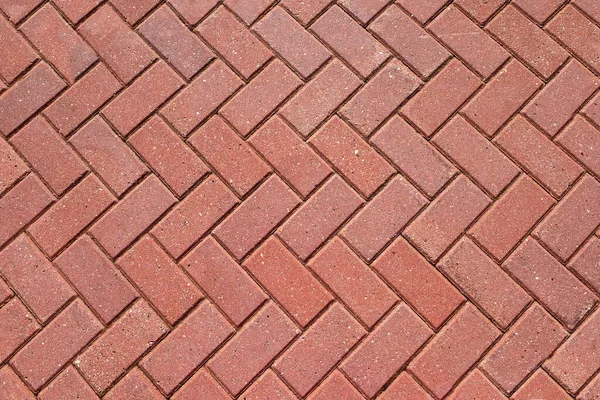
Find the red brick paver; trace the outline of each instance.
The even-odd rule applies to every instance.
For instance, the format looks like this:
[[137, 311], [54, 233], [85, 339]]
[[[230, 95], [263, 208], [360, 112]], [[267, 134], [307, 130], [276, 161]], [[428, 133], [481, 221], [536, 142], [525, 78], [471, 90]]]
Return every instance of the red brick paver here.
[[593, 0], [0, 0], [0, 400], [304, 400], [592, 400], [600, 397], [600, 5]]

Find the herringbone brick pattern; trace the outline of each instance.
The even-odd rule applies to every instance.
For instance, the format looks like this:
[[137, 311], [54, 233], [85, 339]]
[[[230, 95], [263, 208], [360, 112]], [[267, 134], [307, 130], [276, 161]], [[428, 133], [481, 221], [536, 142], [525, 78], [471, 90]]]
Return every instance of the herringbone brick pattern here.
[[0, 0], [0, 400], [108, 399], [306, 399], [315, 400], [394, 399], [600, 399], [600, 2], [595, 0]]

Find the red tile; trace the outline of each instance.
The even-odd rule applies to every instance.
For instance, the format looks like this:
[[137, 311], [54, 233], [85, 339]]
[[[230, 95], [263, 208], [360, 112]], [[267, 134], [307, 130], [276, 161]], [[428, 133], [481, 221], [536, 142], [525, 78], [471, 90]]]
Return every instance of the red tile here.
[[293, 323], [275, 304], [271, 302], [261, 309], [208, 363], [209, 368], [232, 395], [237, 396], [300, 332], [300, 331]]
[[226, 187], [221, 181], [212, 175], [190, 193], [152, 229], [152, 233], [157, 239], [173, 257], [178, 258], [199, 239], [205, 235], [215, 224], [237, 204], [237, 199]]
[[410, 15], [422, 24], [424, 24], [432, 17], [437, 14], [439, 10], [443, 7], [447, 5], [447, 0], [430, 0], [426, 2], [419, 0], [398, 0], [398, 4], [402, 6]]
[[360, 79], [338, 60], [334, 59], [304, 86], [280, 111], [280, 115], [305, 137], [309, 136], [315, 129], [339, 107], [349, 95], [357, 89], [361, 83]]
[[68, 19], [72, 24], [77, 24], [91, 11], [99, 4], [103, 1], [99, 0], [57, 0], [53, 2], [57, 7]]
[[589, 171], [600, 178], [600, 131], [580, 116], [576, 115], [575, 117], [556, 138], [555, 140], [575, 158], [585, 165]]
[[281, 221], [287, 217], [301, 201], [277, 176], [272, 176], [263, 184], [242, 204], [213, 231], [215, 236], [239, 261], [243, 258], [268, 235], [272, 232]]
[[333, 298], [330, 294], [321, 284], [283, 245], [277, 238], [270, 238], [262, 245], [244, 262], [244, 266], [252, 275], [291, 316], [301, 327], [306, 327]]
[[197, 393], [201, 393], [210, 399], [219, 400], [230, 400], [231, 398], [226, 392], [210, 374], [204, 367], [198, 371], [187, 381], [185, 385], [172, 396], [171, 399], [176, 400], [197, 400]]
[[430, 81], [406, 105], [401, 108], [401, 113], [413, 123], [429, 138], [479, 87], [481, 83], [477, 77], [458, 61], [452, 60], [448, 65]]
[[220, 115], [230, 122], [233, 126], [244, 137], [248, 136], [254, 128], [258, 125], [276, 108], [299, 87], [301, 82], [292, 71], [285, 66], [281, 61], [275, 60], [264, 69], [247, 85], [228, 102], [220, 111]]
[[388, 0], [340, 0], [340, 5], [348, 11], [363, 23], [365, 24], [389, 4]]
[[3, 93], [0, 99], [0, 132], [6, 137], [27, 120], [41, 109], [63, 89], [66, 87], [66, 83], [59, 77], [49, 65], [44, 62], [40, 62], [33, 67], [24, 77]]
[[[546, 80], [567, 60], [568, 53], [554, 41], [544, 32], [513, 6], [508, 6], [501, 11], [487, 26], [487, 30], [499, 39], [502, 43], [515, 52], [518, 57], [532, 68]], [[529, 40], [521, 40], [526, 37]]]
[[486, 318], [471, 304], [467, 303], [440, 332], [426, 346], [409, 365], [408, 370], [414, 374], [431, 392], [439, 398], [444, 397], [456, 383], [477, 361], [498, 336], [499, 332], [490, 321]]
[[47, 117], [63, 136], [67, 136], [71, 133], [84, 121], [110, 99], [121, 87], [121, 85], [104, 64], [99, 64], [77, 82], [48, 107], [44, 112]]
[[518, 6], [520, 9], [537, 23], [542, 24], [561, 6], [565, 3], [565, 0], [546, 0], [542, 1], [530, 0], [517, 0], [513, 3]]
[[304, 204], [286, 221], [280, 229], [278, 235], [283, 241], [293, 251], [304, 261], [341, 226], [344, 222], [362, 203], [361, 198], [340, 178], [336, 176], [331, 179]]
[[181, 22], [173, 11], [168, 6], [164, 5], [147, 18], [137, 27], [137, 31], [145, 37], [164, 58], [168, 62], [188, 80], [210, 61], [215, 56], [202, 41]]
[[181, 17], [190, 25], [195, 25], [207, 15], [219, 2], [219, 0], [170, 0], [168, 1]]
[[78, 27], [78, 32], [94, 49], [99, 55], [123, 82], [128, 83], [158, 57], [144, 42], [121, 18], [109, 5], [103, 5]]
[[382, 189], [345, 227], [339, 234], [366, 260], [370, 261], [387, 245], [428, 202], [411, 184], [399, 176], [395, 178]]
[[374, 397], [386, 383], [420, 348], [432, 335], [432, 331], [427, 326], [406, 304], [401, 304], [392, 311], [369, 335], [369, 339], [361, 343], [342, 364], [340, 368], [369, 398]]
[[261, 377], [256, 380], [254, 384], [239, 397], [245, 400], [255, 400], [272, 399], [270, 398], [281, 400], [294, 400], [298, 398], [292, 392], [271, 369], [268, 369]]
[[83, 236], [70, 246], [55, 260], [55, 264], [75, 288], [86, 302], [100, 317], [105, 324], [109, 323], [127, 307], [138, 296], [129, 283], [88, 236]]
[[494, 143], [504, 150], [512, 159], [518, 163], [556, 197], [562, 196], [580, 175], [583, 169], [579, 166], [555, 145], [542, 133], [531, 124], [524, 117], [518, 116], [507, 125], [494, 140]]
[[354, 131], [342, 120], [334, 116], [330, 121], [323, 126], [315, 135], [310, 138], [309, 143], [317, 149], [334, 167], [343, 177], [350, 181], [355, 188], [366, 198], [370, 197], [395, 171], [390, 164], [375, 151]]
[[348, 314], [341, 305], [335, 303], [274, 363], [274, 368], [285, 381], [301, 396], [305, 396], [313, 387], [317, 385], [342, 357], [361, 339], [365, 332], [361, 325]]
[[0, 308], [0, 363], [6, 361], [12, 353], [20, 347], [24, 343], [35, 333], [39, 330], [40, 326], [32, 315], [18, 298], [15, 297]]
[[61, 400], [73, 396], [73, 398], [80, 400], [97, 400], [99, 399], [91, 388], [74, 367], [69, 366], [50, 383], [47, 387], [42, 390], [38, 396], [38, 399], [43, 400]]
[[555, 203], [552, 197], [527, 176], [521, 176], [476, 223], [470, 230], [470, 236], [483, 247], [497, 260], [502, 260], [508, 254]]
[[139, 236], [167, 210], [176, 202], [175, 198], [161, 182], [155, 176], [151, 175], [142, 182], [96, 223], [92, 227], [89, 231], [110, 256], [114, 258]]
[[23, 233], [0, 253], [0, 272], [13, 289], [43, 323], [47, 321], [70, 300], [75, 297], [75, 293], [54, 267], [28, 237]]
[[304, 25], [306, 25], [332, 3], [335, 0], [282, 0], [281, 4], [290, 11], [290, 13]]
[[274, 3], [274, 0], [225, 0], [224, 4], [228, 6], [239, 18], [243, 20], [246, 25], [250, 25]]
[[433, 398], [406, 372], [402, 372], [391, 384], [378, 398], [382, 400], [432, 400]]
[[600, 393], [600, 379], [597, 374], [596, 377], [590, 381], [590, 383], [586, 386], [584, 388], [579, 394], [578, 399], [583, 400], [594, 400], [595, 396], [597, 398]]
[[101, 117], [95, 117], [72, 136], [69, 141], [81, 156], [86, 160], [97, 175], [119, 196], [140, 180], [142, 176], [146, 174], [148, 170], [138, 157], [117, 135]]
[[414, 69], [424, 78], [428, 78], [451, 56], [438, 41], [416, 23], [398, 7], [390, 6], [370, 24], [370, 29], [398, 54], [402, 60]]
[[363, 400], [364, 398], [352, 384], [348, 380], [344, 375], [337, 370], [330, 374], [328, 378], [311, 393], [307, 398], [309, 400], [326, 400], [334, 398], [340, 398], [346, 400]]
[[25, 163], [9, 144], [4, 140], [0, 138], [0, 195], [28, 172], [29, 168]]
[[270, 169], [258, 156], [247, 143], [242, 140], [219, 116], [214, 116], [193, 134], [188, 141], [204, 158], [224, 179], [241, 198], [249, 192], [268, 174]]
[[201, 37], [207, 42], [241, 74], [244, 78], [248, 78], [253, 74], [272, 57], [271, 51], [247, 28], [240, 22], [235, 17], [227, 8], [221, 6], [201, 23], [196, 30]]
[[24, 38], [20, 36], [6, 19], [3, 16], [0, 20], [0, 35], [3, 45], [0, 49], [0, 76], [10, 83], [23, 71], [33, 63], [38, 57], [34, 51]]
[[123, 137], [127, 136], [130, 132], [172, 95], [183, 85], [182, 81], [166, 63], [160, 61], [151, 67], [105, 107], [102, 113]]
[[594, 20], [597, 22], [600, 21], [600, 7], [595, 0], [574, 0], [573, 3], [575, 4], [582, 10], [586, 13]]
[[66, 308], [37, 335], [18, 352], [11, 361], [11, 364], [22, 377], [34, 390], [38, 390], [54, 376], [57, 372], [101, 331], [103, 326], [81, 300], [76, 300]]
[[521, 388], [519, 388], [511, 398], [515, 400], [534, 400], [542, 398], [561, 400], [568, 400], [572, 398], [547, 374], [539, 368], [532, 376]]
[[145, 236], [121, 257], [117, 263], [120, 268], [165, 318], [171, 325], [175, 325], [203, 296], [199, 290], [177, 265], [167, 255], [151, 237]]
[[306, 198], [331, 172], [331, 168], [306, 144], [278, 117], [273, 117], [250, 138], [250, 142], [257, 151], [263, 156], [302, 197]]
[[117, 400], [121, 399], [140, 400], [163, 400], [164, 398], [160, 392], [156, 388], [153, 384], [138, 368], [134, 368], [107, 393], [103, 398], [107, 400]]
[[486, 356], [480, 366], [487, 376], [503, 389], [505, 393], [510, 393], [534, 371], [540, 363], [550, 356], [568, 335], [561, 325], [540, 306], [534, 303], [523, 315], [507, 332]]
[[316, 22], [311, 25], [311, 29], [320, 38], [344, 60], [349, 64], [363, 77], [367, 77], [385, 61], [390, 55], [383, 45], [370, 35], [356, 22], [338, 6], [333, 6], [326, 11]]
[[421, 81], [403, 64], [397, 60], [393, 60], [377, 73], [355, 96], [351, 98], [341, 110], [340, 114], [344, 117], [365, 136], [369, 136], [419, 87]]
[[500, 70], [489, 82], [461, 111], [462, 115], [485, 133], [488, 137], [492, 137], [528, 100], [542, 84], [541, 80], [537, 77], [518, 61], [513, 59]]
[[[527, 238], [516, 250], [503, 265], [504, 269], [523, 286], [544, 306], [569, 329], [574, 329], [578, 324], [594, 306], [599, 299], [584, 285], [545, 250], [533, 239]], [[567, 295], [570, 301], [565, 301]]]
[[456, 116], [436, 134], [432, 141], [452, 160], [489, 193], [494, 197], [498, 196], [520, 172], [516, 165], [460, 116]]
[[164, 393], [171, 394], [179, 385], [189, 375], [210, 356], [213, 351], [232, 333], [233, 329], [215, 307], [205, 301], [184, 320], [159, 344], [140, 362], [140, 366], [147, 372], [155, 384], [162, 389]]
[[123, 15], [128, 23], [132, 25], [136, 23], [154, 7], [161, 0], [137, 0], [133, 2], [126, 0], [111, 0], [112, 5]]
[[451, 400], [456, 400], [474, 398], [484, 398], [490, 400], [503, 400], [507, 398], [500, 392], [498, 388], [493, 385], [479, 370], [475, 369], [470, 373], [465, 378], [446, 399]]
[[[304, 78], [308, 78], [316, 70], [329, 59], [331, 54], [322, 44], [309, 33], [297, 22], [281, 7], [276, 7], [251, 28], [259, 35], [287, 62]], [[233, 0], [239, 3], [247, 2], [247, 0]]]
[[0, 369], [0, 389], [2, 393], [10, 398], [26, 400], [35, 400], [36, 396], [28, 390], [27, 386], [23, 383], [15, 372], [11, 368], [8, 364]]
[[17, 23], [18, 22], [40, 4], [44, 0], [0, 0], [0, 7], [13, 23]]
[[590, 119], [597, 127], [600, 126], [600, 92], [592, 98], [587, 104], [587, 105], [582, 108], [581, 113]]
[[144, 300], [139, 300], [123, 314], [107, 329], [80, 355], [75, 359], [74, 363], [87, 381], [97, 393], [103, 392], [108, 388], [119, 378], [126, 373], [129, 368], [144, 352], [153, 347], [157, 340], [169, 331], [166, 325]]
[[461, 293], [416, 250], [404, 239], [404, 238], [399, 237], [373, 262], [372, 266], [391, 286], [412, 307], [430, 324], [437, 330], [445, 321], [465, 300]]
[[253, 280], [210, 235], [196, 247], [179, 263], [210, 298], [227, 316], [236, 326], [240, 326], [268, 297]]
[[456, 3], [469, 15], [474, 19], [481, 25], [483, 25], [499, 8], [506, 3], [506, 0], [489, 0], [485, 1], [475, 0], [457, 0]]
[[568, 266], [575, 274], [598, 293], [600, 293], [600, 270], [599, 266], [600, 256], [600, 240], [596, 237], [592, 237], [571, 260]]
[[60, 74], [71, 84], [98, 58], [95, 52], [69, 25], [52, 5], [46, 4], [20, 26], [20, 29], [34, 46], [39, 50], [41, 54], [49, 63], [53, 64]]

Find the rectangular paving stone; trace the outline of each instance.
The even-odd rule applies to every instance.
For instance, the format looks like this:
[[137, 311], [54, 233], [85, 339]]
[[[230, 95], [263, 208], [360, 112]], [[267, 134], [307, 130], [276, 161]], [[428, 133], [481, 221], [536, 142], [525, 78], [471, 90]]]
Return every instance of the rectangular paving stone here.
[[3, 45], [0, 49], [0, 74], [7, 82], [11, 82], [23, 71], [39, 58], [35, 52], [23, 37], [22, 38], [6, 19], [3, 16], [0, 20], [0, 37], [3, 41]]

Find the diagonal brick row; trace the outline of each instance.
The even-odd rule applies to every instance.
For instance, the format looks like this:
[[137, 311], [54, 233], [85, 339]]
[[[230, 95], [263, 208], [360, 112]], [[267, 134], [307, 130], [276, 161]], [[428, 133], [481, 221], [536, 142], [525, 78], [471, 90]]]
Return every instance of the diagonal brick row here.
[[358, 399], [597, 399], [600, 395], [600, 5], [595, 0], [429, 0], [139, 0], [0, 0], [0, 400], [43, 399]]

